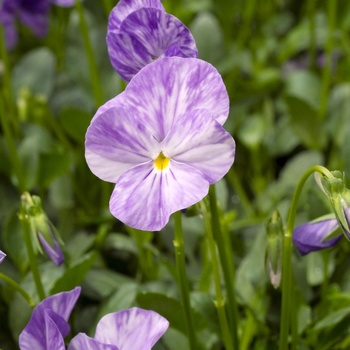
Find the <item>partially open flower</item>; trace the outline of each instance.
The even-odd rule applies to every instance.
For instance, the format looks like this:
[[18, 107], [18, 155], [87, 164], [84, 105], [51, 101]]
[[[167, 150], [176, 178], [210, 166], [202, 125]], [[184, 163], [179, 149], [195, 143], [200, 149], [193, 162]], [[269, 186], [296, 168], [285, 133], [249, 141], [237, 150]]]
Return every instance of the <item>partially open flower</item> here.
[[70, 315], [80, 294], [80, 287], [77, 287], [71, 291], [59, 293], [46, 298], [35, 307], [29, 322], [20, 335], [19, 340], [19, 346], [21, 350], [65, 350], [65, 344], [64, 339], [70, 331], [70, 327], [68, 321]]
[[163, 6], [159, 0], [120, 0], [111, 13], [109, 19], [107, 37], [107, 43], [110, 59], [113, 67], [124, 80], [129, 81], [143, 67], [160, 57], [170, 57], [174, 56], [185, 57], [198, 57], [195, 41], [192, 35], [186, 26], [179, 20], [175, 17], [166, 13]]
[[5, 253], [0, 250], [0, 262], [1, 264], [4, 259], [5, 259], [6, 255]]
[[150, 350], [165, 332], [169, 326], [169, 322], [164, 318], [155, 312], [138, 308], [129, 309], [109, 314], [103, 317], [99, 322], [97, 326], [94, 338], [90, 338], [86, 334], [80, 333], [72, 339], [67, 350], [131, 350]]
[[[328, 218], [306, 223], [299, 226], [294, 230], [293, 235], [293, 242], [296, 247], [301, 255], [305, 255], [311, 252], [321, 250], [326, 248], [331, 247], [338, 243], [343, 234], [336, 235], [334, 236], [335, 231], [339, 228], [337, 220], [334, 218]], [[330, 236], [330, 238], [326, 238]]]

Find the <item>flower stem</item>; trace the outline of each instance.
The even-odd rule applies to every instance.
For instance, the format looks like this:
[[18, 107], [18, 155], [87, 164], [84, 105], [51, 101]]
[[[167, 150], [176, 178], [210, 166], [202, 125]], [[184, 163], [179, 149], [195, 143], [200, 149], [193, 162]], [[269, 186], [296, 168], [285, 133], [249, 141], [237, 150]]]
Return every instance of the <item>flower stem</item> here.
[[286, 227], [284, 235], [283, 248], [282, 275], [282, 298], [281, 321], [279, 345], [279, 350], [286, 350], [287, 348], [290, 325], [292, 302], [292, 292], [291, 288], [292, 284], [292, 236], [297, 209], [302, 190], [308, 177], [315, 172], [318, 172], [326, 176], [331, 177], [333, 176], [327, 168], [317, 165], [308, 169], [301, 178], [295, 190], [289, 210]]
[[25, 209], [21, 204], [21, 209], [19, 217], [20, 219], [22, 230], [27, 251], [31, 270], [35, 284], [38, 295], [41, 301], [46, 297], [41, 279], [39, 270], [38, 266], [37, 257], [34, 251], [31, 238], [31, 227], [28, 214], [26, 213]]
[[86, 21], [84, 14], [83, 6], [80, 0], [76, 0], [75, 5], [76, 3], [76, 9], [78, 13], [79, 17], [80, 28], [85, 48], [86, 54], [88, 59], [89, 69], [91, 81], [96, 108], [102, 105], [104, 101], [103, 95], [103, 91], [101, 81], [98, 73], [98, 69], [93, 50], [89, 35], [88, 27]]
[[2, 273], [0, 273], [0, 279], [4, 281], [15, 290], [21, 294], [22, 295], [29, 305], [29, 306], [33, 308], [35, 305], [35, 303], [31, 296], [21, 287], [18, 283], [8, 276]]
[[231, 248], [231, 241], [229, 235], [225, 232], [222, 231], [217, 204], [215, 185], [210, 186], [209, 194], [210, 206], [212, 218], [212, 231], [217, 244], [219, 254], [223, 272], [227, 292], [228, 306], [228, 318], [231, 329], [230, 330], [232, 334], [233, 342], [233, 349], [239, 350], [238, 327], [238, 313], [234, 287], [235, 275], [233, 255]]
[[184, 310], [185, 320], [190, 348], [192, 350], [197, 350], [197, 341], [196, 337], [193, 323], [193, 319], [190, 302], [189, 284], [186, 272], [185, 252], [182, 226], [181, 213], [179, 210], [178, 212], [174, 213], [174, 218], [175, 226], [174, 228], [175, 238], [173, 242], [175, 250], [176, 266], [177, 266], [180, 289], [183, 306]]
[[220, 269], [220, 265], [218, 257], [217, 248], [216, 244], [213, 237], [212, 229], [210, 225], [210, 217], [204, 202], [201, 200], [200, 204], [202, 212], [204, 217], [205, 223], [205, 227], [209, 249], [211, 257], [214, 279], [216, 295], [215, 305], [218, 313], [219, 320], [220, 326], [222, 333], [223, 341], [225, 345], [225, 349], [229, 350], [233, 349], [233, 343], [229, 327], [225, 310], [225, 303], [221, 287]]

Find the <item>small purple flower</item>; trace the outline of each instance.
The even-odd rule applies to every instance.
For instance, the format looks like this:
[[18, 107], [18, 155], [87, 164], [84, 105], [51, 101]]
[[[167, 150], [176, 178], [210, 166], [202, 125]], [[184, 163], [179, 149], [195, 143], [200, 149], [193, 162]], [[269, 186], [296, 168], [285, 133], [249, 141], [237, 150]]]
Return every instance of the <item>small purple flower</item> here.
[[80, 294], [81, 288], [77, 287], [71, 291], [59, 293], [45, 299], [35, 307], [29, 322], [20, 335], [19, 340], [19, 346], [21, 350], [65, 350], [64, 338], [68, 335], [70, 328], [68, 323], [68, 319]]
[[129, 81], [143, 67], [160, 57], [168, 57], [177, 56], [198, 58], [198, 53], [194, 38], [186, 26], [174, 16], [166, 13], [163, 6], [159, 0], [120, 0], [111, 13], [109, 19], [107, 37], [107, 43], [110, 59], [113, 67], [124, 80]]
[[342, 236], [341, 234], [331, 238], [327, 240], [327, 237], [339, 227], [336, 219], [327, 219], [318, 221], [306, 223], [299, 226], [294, 230], [293, 235], [293, 242], [296, 247], [301, 255], [305, 255], [311, 252], [324, 249], [335, 245], [339, 241]]
[[164, 318], [155, 312], [138, 308], [133, 308], [109, 314], [105, 316], [99, 321], [94, 338], [90, 338], [86, 334], [80, 333], [72, 339], [67, 350], [131, 350], [150, 350], [165, 332], [169, 326], [169, 322]]
[[58, 241], [51, 228], [51, 232], [52, 236], [53, 246], [52, 246], [48, 243], [43, 235], [39, 232], [38, 233], [38, 238], [41, 245], [41, 246], [47, 255], [55, 265], [59, 266], [64, 262], [65, 258]]
[[13, 49], [17, 43], [18, 37], [16, 26], [16, 21], [17, 19], [25, 26], [29, 27], [33, 34], [39, 38], [45, 37], [48, 29], [48, 14], [51, 3], [59, 6], [66, 7], [74, 5], [75, 0], [3, 0], [0, 6], [0, 23], [4, 28], [6, 44], [8, 49]]
[[0, 250], [0, 265], [2, 263], [6, 256], [6, 254]]
[[88, 165], [93, 173], [102, 179], [116, 184], [110, 202], [111, 213], [125, 224], [138, 229], [154, 231], [162, 229], [167, 223], [171, 214], [176, 211], [186, 208], [201, 200], [208, 193], [209, 185], [217, 182], [226, 174], [234, 161], [235, 145], [233, 138], [222, 126], [228, 115], [229, 103], [227, 92], [221, 77], [213, 66], [199, 59], [172, 57], [158, 60], [142, 69], [131, 81], [124, 92], [108, 102], [98, 110], [89, 127], [86, 135], [85, 154]]

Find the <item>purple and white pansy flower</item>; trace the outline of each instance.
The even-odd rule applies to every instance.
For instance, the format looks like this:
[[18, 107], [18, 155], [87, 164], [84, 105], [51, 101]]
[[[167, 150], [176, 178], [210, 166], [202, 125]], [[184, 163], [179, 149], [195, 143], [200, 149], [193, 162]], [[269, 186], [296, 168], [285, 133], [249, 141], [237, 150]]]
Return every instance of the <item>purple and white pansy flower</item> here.
[[169, 322], [164, 318], [155, 312], [134, 307], [134, 308], [112, 313], [102, 317], [97, 326], [94, 338], [90, 338], [86, 334], [80, 333], [72, 339], [67, 350], [127, 350], [131, 349], [136, 350], [150, 350], [165, 332], [169, 326]]
[[[164, 318], [155, 312], [138, 308], [137, 307], [105, 315], [100, 321], [97, 326], [94, 338], [90, 338], [85, 333], [80, 333], [73, 338], [68, 346], [68, 350], [127, 350], [131, 349], [138, 350], [150, 350], [165, 332], [169, 326], [169, 322]], [[68, 319], [76, 303], [81, 291], [80, 287], [78, 287], [68, 292], [62, 292], [51, 296], [45, 299], [34, 308], [30, 321], [20, 335], [19, 340], [19, 346], [21, 350], [66, 350], [64, 339], [68, 334], [70, 330]]]
[[107, 37], [107, 45], [111, 63], [113, 67], [124, 80], [129, 81], [142, 68], [160, 57], [169, 57], [176, 56], [197, 58], [198, 54], [194, 38], [186, 26], [179, 20], [175, 17], [165, 12], [164, 8], [159, 0], [120, 0], [111, 12], [109, 17]]
[[105, 181], [116, 183], [110, 202], [110, 210], [113, 215], [127, 225], [134, 228], [153, 231], [162, 229], [167, 223], [171, 214], [176, 211], [186, 208], [196, 203], [206, 196], [210, 185], [220, 180], [230, 168], [234, 160], [235, 143], [232, 137], [222, 126], [228, 116], [229, 108], [229, 100], [225, 86], [220, 75], [213, 66], [202, 60], [190, 58], [171, 57], [158, 60], [142, 69], [131, 81], [124, 92], [108, 102], [97, 111], [86, 133], [85, 154], [88, 165], [93, 173]]
[[0, 250], [0, 263], [2, 263], [6, 256], [6, 254]]

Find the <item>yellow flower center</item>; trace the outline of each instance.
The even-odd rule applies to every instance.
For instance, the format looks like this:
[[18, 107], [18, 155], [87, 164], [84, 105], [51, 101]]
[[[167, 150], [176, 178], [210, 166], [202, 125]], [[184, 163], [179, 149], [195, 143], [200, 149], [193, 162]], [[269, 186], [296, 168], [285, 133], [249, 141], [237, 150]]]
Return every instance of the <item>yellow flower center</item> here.
[[155, 160], [154, 162], [155, 166], [158, 170], [163, 170], [167, 168], [169, 164], [170, 160], [170, 158], [165, 157], [163, 153], [161, 152]]

